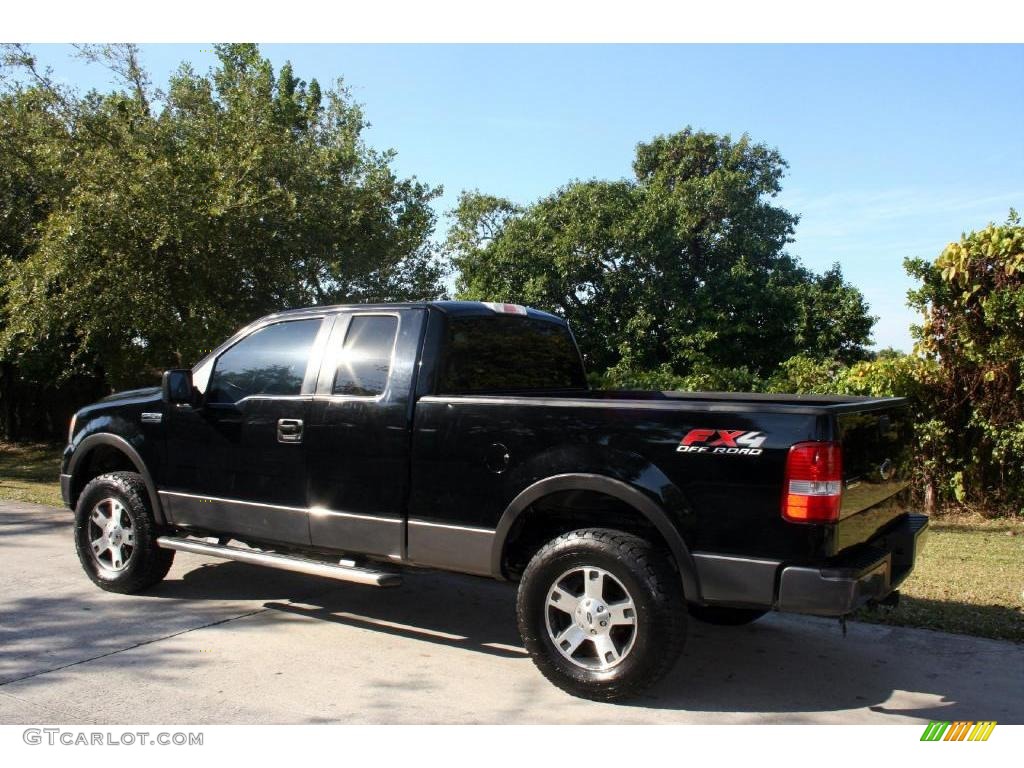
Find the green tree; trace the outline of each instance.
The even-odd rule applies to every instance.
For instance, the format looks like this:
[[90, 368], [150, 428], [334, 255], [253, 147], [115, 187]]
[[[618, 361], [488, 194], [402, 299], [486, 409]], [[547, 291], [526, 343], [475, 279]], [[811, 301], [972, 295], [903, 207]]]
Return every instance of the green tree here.
[[[361, 139], [366, 120], [340, 81], [325, 92], [316, 81], [302, 82], [287, 64], [276, 74], [254, 45], [217, 46], [218, 66], [204, 75], [183, 64], [163, 92], [152, 88], [132, 46], [89, 47], [81, 55], [112, 68], [124, 86], [112, 92], [80, 95], [61, 88], [21, 49], [10, 49], [0, 112], [16, 129], [0, 137], [0, 204], [5, 206], [0, 227], [0, 264], [5, 279], [0, 297], [0, 357], [26, 385], [52, 386], [82, 376], [113, 389], [153, 380], [154, 373], [170, 365], [189, 364], [242, 323], [271, 311], [307, 304], [424, 298], [442, 295], [444, 271], [430, 239], [436, 221], [430, 203], [441, 191], [393, 172], [394, 153], [373, 151]], [[20, 192], [34, 184], [41, 187], [35, 197]]]
[[923, 324], [912, 328], [920, 352], [937, 365], [940, 372], [938, 402], [932, 417], [946, 438], [944, 449], [954, 464], [935, 476], [935, 493], [964, 502], [984, 502], [991, 506], [1003, 504], [1024, 512], [1024, 227], [1018, 214], [1012, 210], [1005, 223], [966, 234], [946, 248], [933, 263], [920, 259], [907, 259], [907, 272], [921, 281], [921, 287], [909, 293], [910, 304], [922, 313]]
[[658, 370], [669, 376], [696, 376], [705, 382], [749, 382], [766, 375], [795, 352], [853, 360], [861, 357], [873, 323], [860, 293], [844, 281], [838, 265], [824, 275], [813, 275], [785, 252], [798, 219], [774, 203], [786, 165], [777, 152], [744, 137], [737, 139], [689, 129], [637, 146], [633, 181], [574, 181], [526, 208], [478, 192], [462, 193], [445, 247], [459, 270], [457, 293], [461, 298], [515, 301], [553, 310], [570, 320], [592, 371], [614, 367], [620, 372]]
[[[35, 89], [5, 89], [0, 95], [0, 335], [9, 324], [9, 310], [4, 299], [10, 289], [13, 275], [39, 246], [42, 222], [61, 205], [69, 186], [66, 169], [75, 156], [76, 148], [69, 122], [51, 97], [62, 95], [55, 89], [48, 94]], [[21, 373], [24, 368], [44, 369], [46, 360], [29, 350], [0, 354], [0, 423], [7, 438], [17, 437], [17, 423], [31, 421], [47, 433], [59, 428], [40, 406], [46, 396]], [[48, 361], [52, 365], [60, 365], [59, 356], [50, 355]]]
[[854, 363], [871, 355], [864, 348], [871, 338], [872, 328], [877, 318], [869, 314], [869, 308], [861, 292], [844, 280], [840, 267], [837, 262], [827, 271], [819, 275], [808, 272], [795, 289], [797, 316], [795, 344], [802, 354], [817, 359], [833, 358], [844, 363]]

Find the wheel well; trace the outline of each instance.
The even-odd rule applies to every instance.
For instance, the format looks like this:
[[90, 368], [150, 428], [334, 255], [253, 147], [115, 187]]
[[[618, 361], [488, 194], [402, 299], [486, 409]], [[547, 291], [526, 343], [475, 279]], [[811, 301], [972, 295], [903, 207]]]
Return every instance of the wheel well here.
[[678, 566], [667, 542], [654, 525], [639, 511], [630, 504], [603, 492], [588, 490], [565, 490], [552, 493], [535, 501], [518, 516], [510, 529], [503, 549], [502, 572], [511, 579], [518, 580], [529, 561], [542, 546], [559, 535], [577, 529], [591, 527], [611, 528], [641, 536], [663, 551], [669, 563], [678, 571]]
[[137, 467], [125, 453], [115, 447], [107, 445], [98, 445], [80, 459], [80, 464], [76, 467], [72, 481], [71, 492], [71, 500], [72, 506], [76, 505], [79, 496], [87, 484], [96, 477], [110, 472], [121, 471], [138, 472]]

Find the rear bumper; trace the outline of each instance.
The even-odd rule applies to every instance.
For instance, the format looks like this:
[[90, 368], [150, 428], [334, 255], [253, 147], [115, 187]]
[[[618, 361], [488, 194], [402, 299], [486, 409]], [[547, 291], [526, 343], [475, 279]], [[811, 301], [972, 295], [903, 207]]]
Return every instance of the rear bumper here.
[[868, 602], [881, 600], [895, 590], [912, 571], [917, 555], [924, 543], [928, 528], [928, 517], [921, 515], [908, 515], [900, 525], [855, 551], [824, 567], [816, 568], [789, 566], [783, 568], [780, 575], [777, 606], [780, 611], [812, 614], [822, 616], [841, 616], [851, 612]]
[[927, 537], [928, 519], [925, 515], [910, 514], [903, 517], [897, 526], [821, 566], [787, 565], [777, 561], [694, 553], [705, 603], [767, 608], [823, 616], [843, 616], [871, 601], [880, 601], [894, 591], [910, 574]]

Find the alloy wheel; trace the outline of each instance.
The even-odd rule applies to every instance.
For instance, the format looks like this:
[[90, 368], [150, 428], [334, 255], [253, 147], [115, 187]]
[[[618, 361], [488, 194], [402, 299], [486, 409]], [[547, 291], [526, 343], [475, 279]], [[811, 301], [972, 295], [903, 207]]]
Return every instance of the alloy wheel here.
[[126, 506], [113, 496], [100, 500], [94, 507], [89, 517], [88, 536], [92, 558], [101, 569], [111, 572], [121, 572], [127, 567], [135, 548], [135, 532], [134, 521]]
[[632, 597], [619, 579], [606, 570], [591, 566], [580, 566], [565, 572], [552, 584], [545, 603], [546, 625], [549, 638], [560, 654], [574, 665], [593, 671], [605, 671], [617, 666], [628, 656], [635, 644], [638, 630], [635, 604]]

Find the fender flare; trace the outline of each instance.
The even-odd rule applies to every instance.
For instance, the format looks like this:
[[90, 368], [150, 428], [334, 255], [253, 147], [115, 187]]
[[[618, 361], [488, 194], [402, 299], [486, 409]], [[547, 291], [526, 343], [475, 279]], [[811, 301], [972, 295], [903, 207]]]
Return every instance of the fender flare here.
[[76, 446], [68, 467], [68, 473], [72, 478], [73, 486], [77, 479], [76, 474], [82, 458], [90, 454], [92, 450], [100, 446], [106, 446], [114, 448], [126, 456], [131, 462], [144, 481], [156, 521], [161, 524], [165, 524], [166, 520], [154, 482], [144, 461], [136, 449], [123, 437], [110, 433], [96, 433], [86, 437]]
[[601, 492], [620, 500], [633, 508], [655, 527], [668, 544], [678, 566], [687, 600], [700, 600], [699, 580], [695, 563], [684, 540], [661, 505], [635, 486], [605, 475], [584, 473], [559, 474], [536, 482], [519, 493], [503, 512], [495, 532], [491, 557], [491, 571], [496, 577], [503, 578], [502, 563], [506, 540], [513, 525], [521, 513], [537, 500], [556, 492], [570, 490], [584, 490]]

